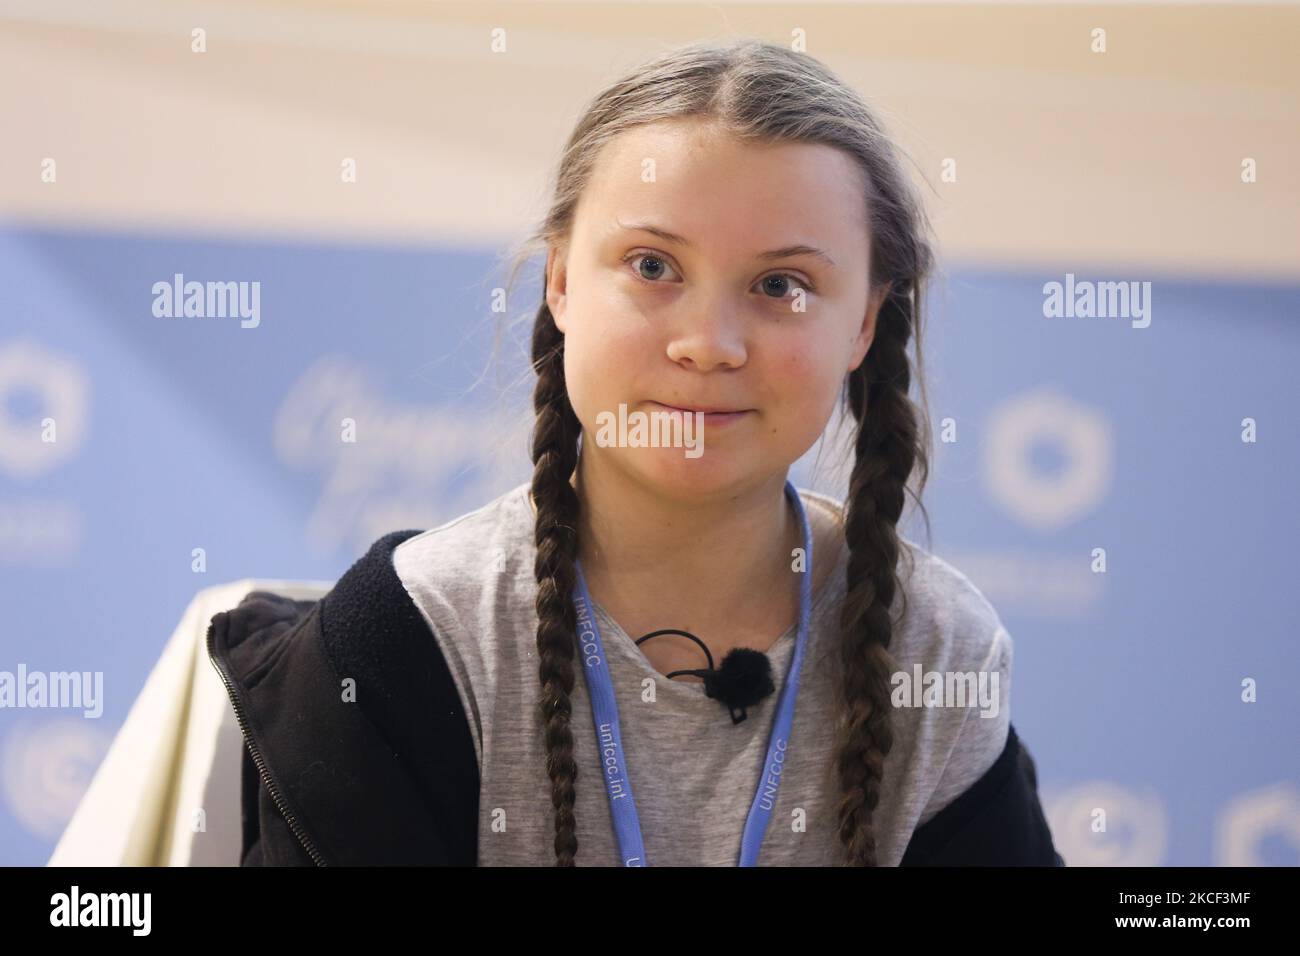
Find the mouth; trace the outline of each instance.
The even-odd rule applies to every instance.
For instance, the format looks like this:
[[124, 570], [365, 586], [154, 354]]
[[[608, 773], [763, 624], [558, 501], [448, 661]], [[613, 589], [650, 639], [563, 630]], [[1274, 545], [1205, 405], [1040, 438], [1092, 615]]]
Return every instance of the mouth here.
[[651, 400], [648, 404], [663, 410], [687, 414], [704, 413], [706, 422], [717, 423], [738, 419], [754, 411], [754, 409], [741, 409], [705, 406], [686, 407], [670, 405]]

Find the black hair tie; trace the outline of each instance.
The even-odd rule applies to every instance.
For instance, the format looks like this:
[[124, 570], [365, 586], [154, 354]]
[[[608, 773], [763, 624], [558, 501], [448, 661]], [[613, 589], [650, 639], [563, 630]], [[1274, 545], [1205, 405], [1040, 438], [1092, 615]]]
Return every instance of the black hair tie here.
[[731, 649], [724, 657], [720, 668], [715, 669], [712, 655], [707, 646], [696, 636], [684, 630], [669, 628], [651, 632], [634, 641], [638, 646], [645, 640], [665, 634], [676, 634], [694, 640], [705, 653], [709, 665], [707, 669], [683, 669], [670, 672], [666, 675], [670, 680], [679, 675], [699, 676], [703, 679], [706, 695], [725, 704], [730, 712], [733, 724], [737, 724], [747, 718], [746, 708], [757, 703], [775, 690], [770, 659], [763, 653], [751, 648], [739, 647]]

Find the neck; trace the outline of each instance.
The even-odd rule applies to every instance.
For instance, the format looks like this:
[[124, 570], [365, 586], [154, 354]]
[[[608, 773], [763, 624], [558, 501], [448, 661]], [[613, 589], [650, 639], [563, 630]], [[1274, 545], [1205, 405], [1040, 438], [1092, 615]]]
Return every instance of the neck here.
[[784, 493], [785, 475], [774, 476], [738, 492], [733, 489], [716, 496], [671, 497], [612, 471], [598, 455], [580, 455], [575, 487], [582, 503], [579, 533], [579, 555], [588, 585], [598, 603], [641, 606], [660, 623], [653, 626], [689, 628], [732, 620], [744, 608], [753, 608], [758, 594], [764, 603], [796, 598], [791, 571], [792, 549], [802, 545], [802, 529]]

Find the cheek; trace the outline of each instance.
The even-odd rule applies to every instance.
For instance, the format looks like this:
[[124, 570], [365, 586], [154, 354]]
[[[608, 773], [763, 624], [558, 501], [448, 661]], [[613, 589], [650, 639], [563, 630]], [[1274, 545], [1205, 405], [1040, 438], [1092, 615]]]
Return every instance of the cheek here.
[[651, 329], [646, 323], [626, 314], [626, 304], [613, 297], [600, 295], [570, 302], [568, 328], [565, 338], [565, 374], [570, 400], [581, 419], [590, 425], [598, 411], [615, 411], [619, 402], [634, 402], [644, 399], [636, 380], [635, 371], [647, 365], [646, 358], [657, 346]]
[[584, 315], [580, 321], [571, 325], [565, 337], [566, 367], [571, 363], [575, 374], [612, 385], [631, 384], [633, 370], [646, 364], [646, 357], [658, 347], [651, 330], [642, 323], [640, 327], [608, 311], [594, 315]]
[[779, 455], [792, 462], [804, 454], [822, 435], [834, 411], [843, 381], [841, 356], [818, 339], [808, 338], [796, 348], [784, 347], [768, 366], [766, 391], [771, 410], [768, 422], [769, 439], [780, 448]]
[[580, 271], [576, 270], [570, 281], [570, 293], [567, 305], [567, 321], [566, 346], [581, 354], [587, 364], [596, 364], [606, 357], [624, 355], [630, 350], [645, 344], [637, 339], [638, 333], [646, 332], [646, 324], [613, 276], [605, 269], [585, 267]]
[[784, 351], [774, 365], [772, 380], [777, 394], [785, 397], [783, 404], [802, 415], [828, 414], [837, 396], [843, 378], [840, 355], [829, 347], [804, 347]]
[[580, 419], [586, 424], [599, 408], [603, 408], [608, 402], [609, 383], [605, 381], [606, 364], [602, 358], [600, 337], [591, 335], [585, 328], [571, 326], [565, 342], [565, 364], [566, 386], [570, 401]]

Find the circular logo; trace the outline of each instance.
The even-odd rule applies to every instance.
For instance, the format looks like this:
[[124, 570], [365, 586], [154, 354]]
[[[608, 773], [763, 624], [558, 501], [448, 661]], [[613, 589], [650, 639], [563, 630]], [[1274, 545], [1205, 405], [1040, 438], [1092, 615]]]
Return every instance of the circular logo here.
[[[992, 412], [984, 458], [987, 483], [992, 500], [1027, 524], [1047, 531], [1062, 527], [1095, 507], [1110, 485], [1113, 470], [1111, 429], [1101, 415], [1049, 389], [1039, 389], [1007, 401]], [[1044, 444], [1058, 450], [1065, 461], [1057, 474], [1050, 474], [1037, 467], [1031, 458], [1034, 446]]]
[[[88, 429], [87, 416], [89, 385], [87, 377], [80, 363], [57, 354], [29, 340], [20, 340], [0, 346], [0, 469], [17, 479], [31, 479], [58, 467], [76, 454], [85, 440]], [[22, 421], [14, 419], [10, 406], [10, 395], [24, 390], [35, 392], [41, 403], [40, 422]], [[51, 419], [56, 429], [54, 441], [43, 441], [44, 419]]]

